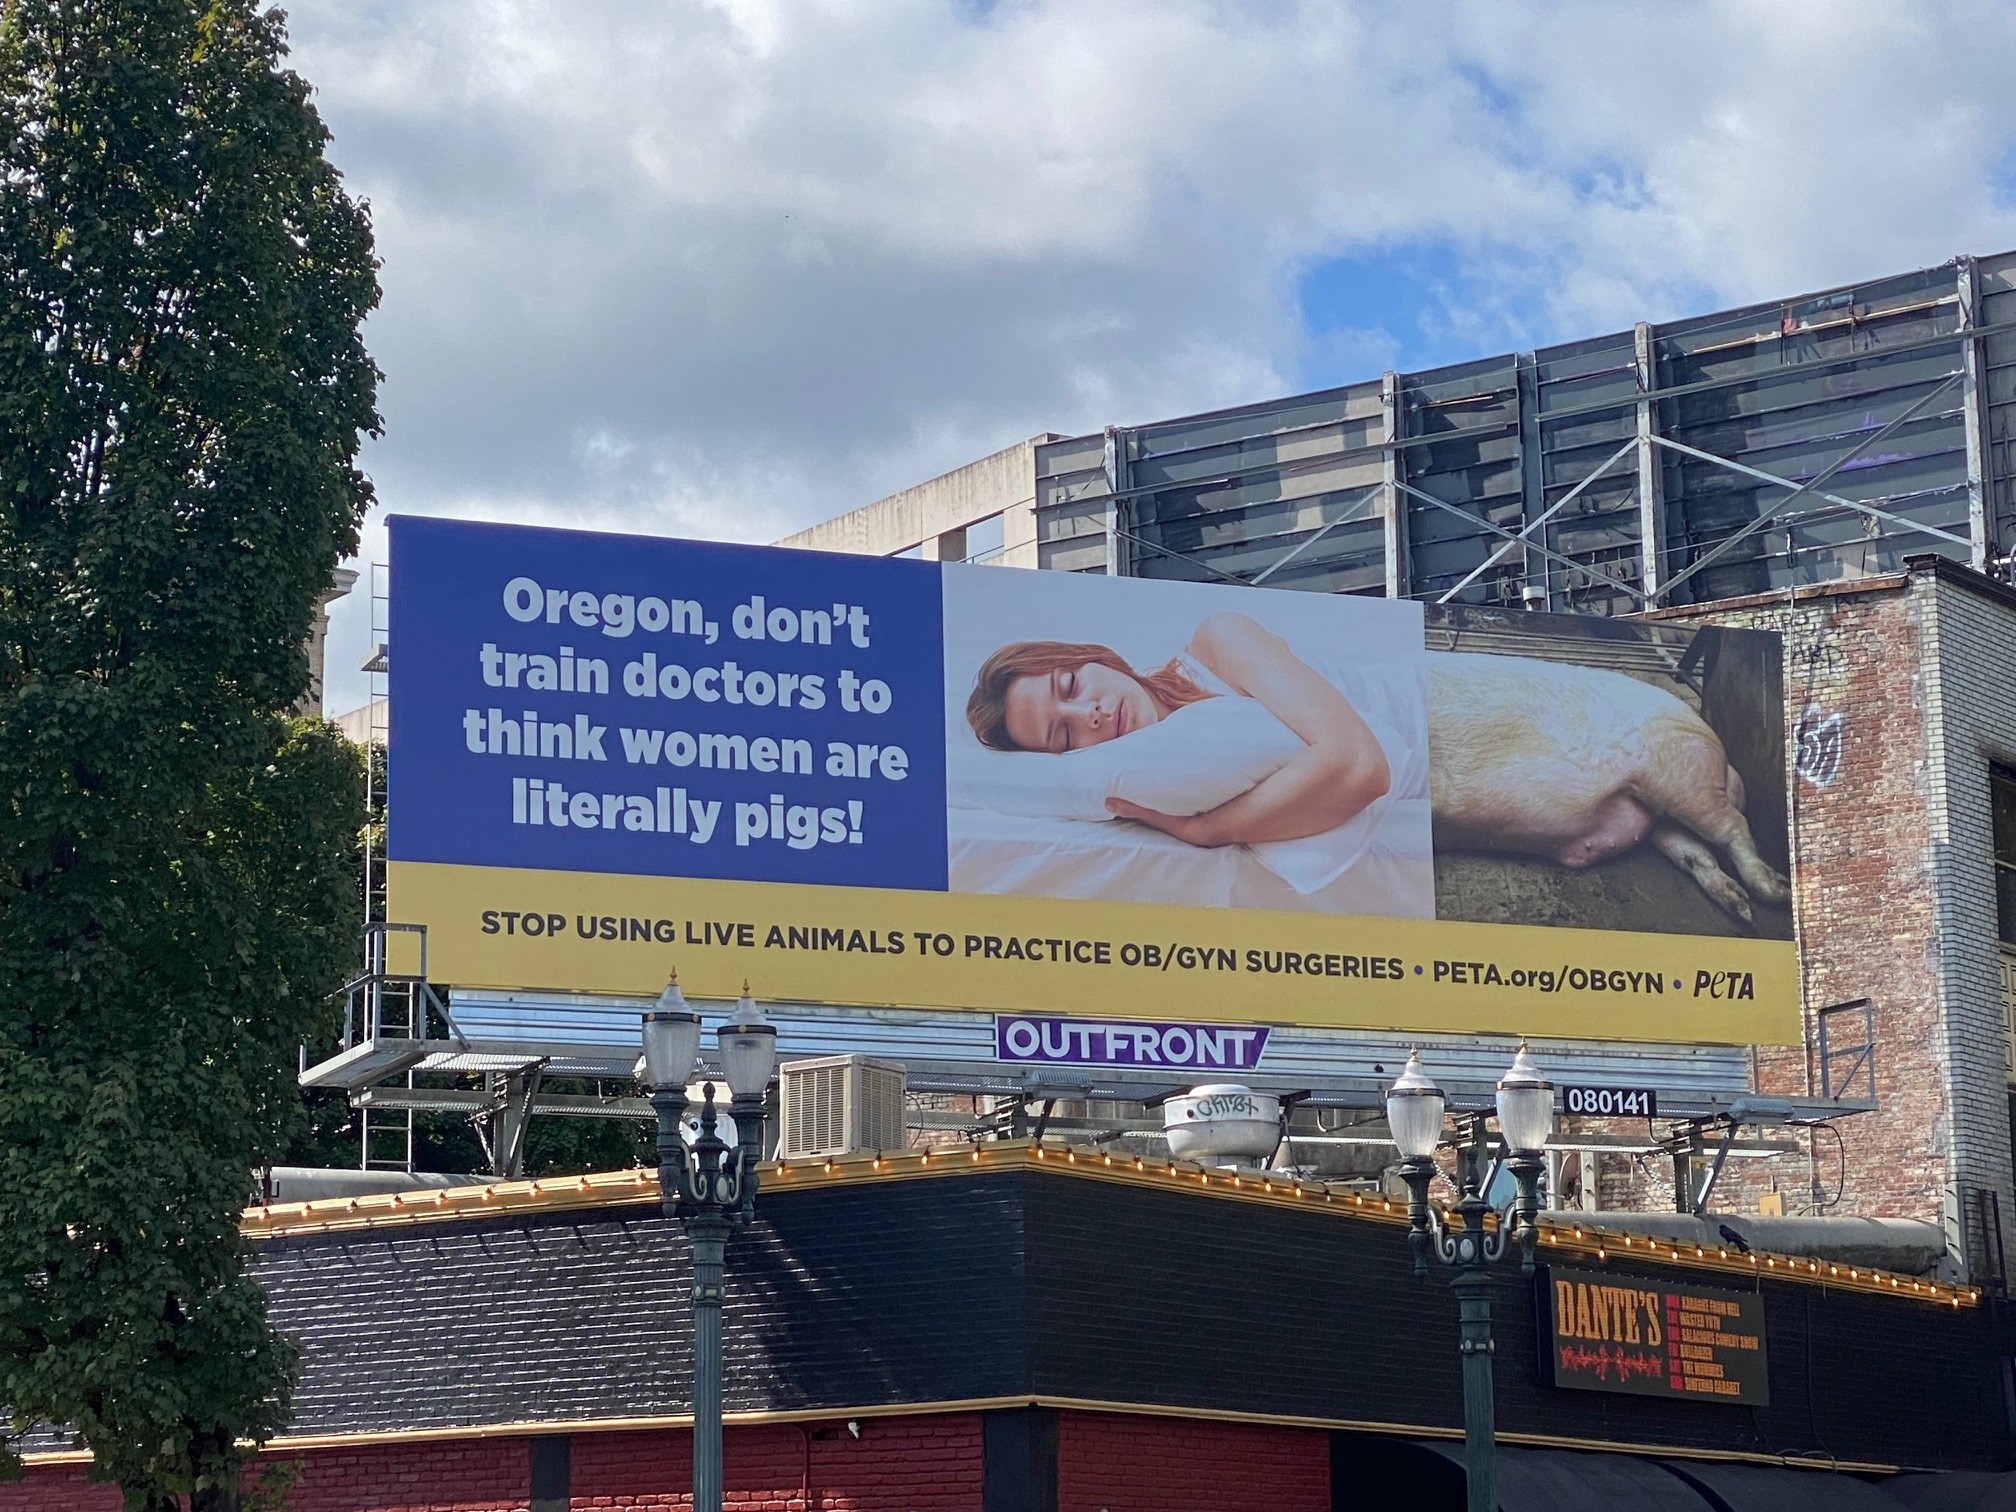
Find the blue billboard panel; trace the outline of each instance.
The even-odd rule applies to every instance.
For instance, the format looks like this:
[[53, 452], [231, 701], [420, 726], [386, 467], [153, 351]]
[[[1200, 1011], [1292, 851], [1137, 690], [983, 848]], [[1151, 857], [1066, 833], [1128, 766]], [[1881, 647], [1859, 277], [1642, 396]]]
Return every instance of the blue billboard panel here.
[[391, 625], [397, 695], [391, 706], [391, 861], [932, 890], [947, 885], [939, 574], [933, 564], [891, 559], [844, 559], [739, 546], [395, 517]]

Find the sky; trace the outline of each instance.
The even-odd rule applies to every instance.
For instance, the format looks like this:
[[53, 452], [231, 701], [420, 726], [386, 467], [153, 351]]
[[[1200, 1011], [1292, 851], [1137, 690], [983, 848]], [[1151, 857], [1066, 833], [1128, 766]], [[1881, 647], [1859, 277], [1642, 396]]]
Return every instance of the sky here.
[[[349, 189], [372, 207], [384, 297], [365, 334], [381, 370], [384, 433], [362, 452], [379, 497], [357, 565], [382, 559], [388, 511], [755, 541], [772, 540], [1042, 431], [1081, 433], [1545, 344], [2016, 246], [2016, 9], [2001, 0], [1416, 1], [1142, 0], [293, 0], [293, 64], [311, 83]], [[370, 602], [356, 591], [334, 609], [326, 704], [337, 713], [365, 701]]]

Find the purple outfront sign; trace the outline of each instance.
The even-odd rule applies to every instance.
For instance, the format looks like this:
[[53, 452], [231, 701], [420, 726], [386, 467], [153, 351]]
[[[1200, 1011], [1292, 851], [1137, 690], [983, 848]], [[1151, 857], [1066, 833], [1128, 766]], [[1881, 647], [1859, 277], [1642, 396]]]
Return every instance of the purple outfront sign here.
[[1258, 1066], [1271, 1031], [1265, 1026], [1114, 1021], [1003, 1014], [996, 1016], [996, 1055], [1003, 1061], [1221, 1071], [1250, 1071]]

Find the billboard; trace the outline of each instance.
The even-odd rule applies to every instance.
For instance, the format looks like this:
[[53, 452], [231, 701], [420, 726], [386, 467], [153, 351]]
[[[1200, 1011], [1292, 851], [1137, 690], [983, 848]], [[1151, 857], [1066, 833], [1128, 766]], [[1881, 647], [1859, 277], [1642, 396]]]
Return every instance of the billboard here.
[[696, 995], [732, 995], [746, 976], [774, 999], [1189, 1023], [1241, 1022], [1735, 1043], [1797, 1041], [1797, 972], [1787, 913], [1777, 641], [1762, 633], [1479, 612], [1452, 619], [1411, 602], [1049, 573], [399, 517], [392, 522], [389, 911], [428, 930], [431, 975], [452, 984], [649, 993], [673, 963]]

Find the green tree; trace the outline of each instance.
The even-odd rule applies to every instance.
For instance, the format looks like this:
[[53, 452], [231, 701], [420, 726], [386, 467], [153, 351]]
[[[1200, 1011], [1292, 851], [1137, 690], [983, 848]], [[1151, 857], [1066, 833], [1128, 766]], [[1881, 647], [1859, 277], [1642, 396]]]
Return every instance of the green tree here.
[[[524, 1165], [525, 1175], [535, 1177], [619, 1170], [642, 1166], [657, 1167], [656, 1125], [646, 1120], [581, 1118], [550, 1116], [534, 1118], [528, 1127]], [[545, 1084], [547, 1091], [580, 1095], [635, 1095], [635, 1087], [588, 1079], [557, 1078]]]
[[0, 1475], [18, 1466], [7, 1443], [33, 1422], [67, 1426], [134, 1508], [229, 1506], [247, 1451], [285, 1422], [292, 1358], [268, 1324], [237, 1224], [252, 1168], [276, 1154], [296, 1113], [292, 1058], [354, 951], [359, 761], [323, 724], [289, 719], [309, 682], [304, 648], [313, 610], [371, 501], [354, 459], [363, 434], [376, 432], [375, 373], [359, 334], [378, 292], [369, 223], [324, 157], [327, 134], [285, 58], [283, 17], [235, 0], [0, 0], [0, 1405]]

